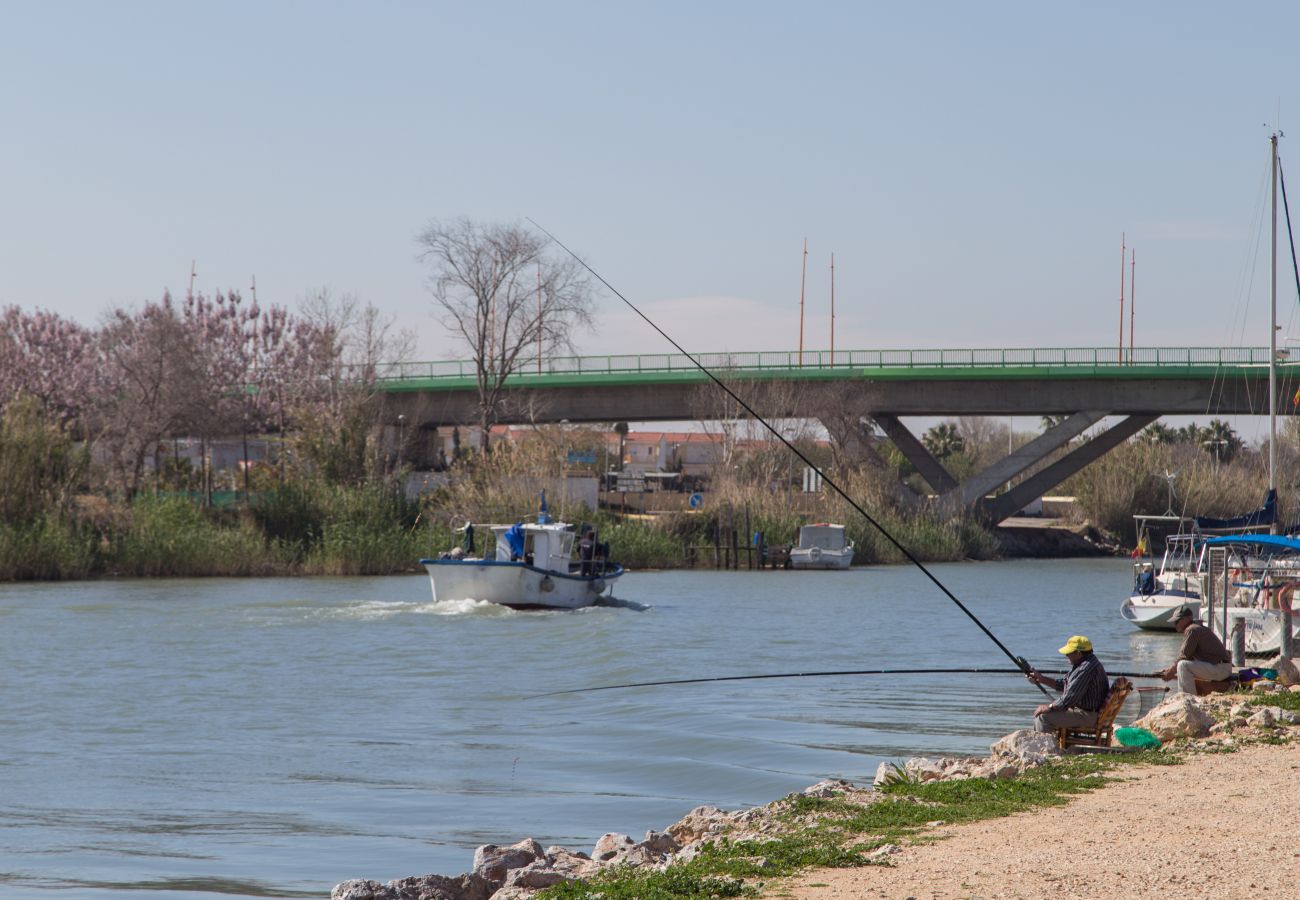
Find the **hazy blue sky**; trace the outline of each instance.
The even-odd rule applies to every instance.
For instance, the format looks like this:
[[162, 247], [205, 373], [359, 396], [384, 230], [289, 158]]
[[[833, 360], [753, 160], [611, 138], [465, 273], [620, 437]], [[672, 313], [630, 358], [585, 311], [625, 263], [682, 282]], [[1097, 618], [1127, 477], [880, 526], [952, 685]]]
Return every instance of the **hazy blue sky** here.
[[[1268, 232], [1262, 231], [1269, 132], [1300, 114], [1300, 7], [1293, 3], [633, 3], [4, 2], [0, 42], [0, 303], [49, 308], [91, 324], [106, 308], [184, 292], [194, 258], [200, 291], [246, 289], [255, 275], [260, 300], [291, 305], [324, 285], [374, 303], [420, 333], [421, 358], [463, 356], [433, 318], [413, 235], [431, 218], [538, 219], [692, 351], [796, 348], [802, 242], [809, 239], [806, 347], [829, 344], [829, 254], [836, 255], [837, 347], [1108, 346], [1118, 342], [1121, 232], [1137, 252], [1137, 344], [1266, 344]], [[578, 338], [585, 352], [661, 351], [661, 340], [607, 297], [599, 302], [599, 333]], [[1281, 151], [1300, 170], [1300, 126]], [[1296, 308], [1293, 288], [1283, 291], [1285, 324]]]

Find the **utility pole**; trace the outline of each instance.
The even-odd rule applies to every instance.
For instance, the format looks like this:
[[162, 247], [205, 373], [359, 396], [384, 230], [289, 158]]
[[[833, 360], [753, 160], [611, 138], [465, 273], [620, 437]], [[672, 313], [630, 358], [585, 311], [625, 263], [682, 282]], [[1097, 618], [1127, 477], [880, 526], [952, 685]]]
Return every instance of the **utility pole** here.
[[1121, 263], [1120, 294], [1119, 301], [1120, 307], [1119, 324], [1118, 363], [1122, 364], [1123, 360], [1124, 336], [1124, 311], [1125, 307], [1124, 288], [1125, 263], [1127, 254], [1125, 241], [1126, 235], [1122, 232], [1121, 249]]
[[833, 368], [835, 364], [835, 272], [834, 255], [832, 251], [831, 257], [830, 268], [831, 285], [830, 290], [831, 312], [830, 321], [830, 364]]
[[807, 258], [807, 240], [805, 236], [804, 243], [801, 276], [800, 308], [799, 333], [798, 365], [802, 367], [804, 327], [804, 314]]

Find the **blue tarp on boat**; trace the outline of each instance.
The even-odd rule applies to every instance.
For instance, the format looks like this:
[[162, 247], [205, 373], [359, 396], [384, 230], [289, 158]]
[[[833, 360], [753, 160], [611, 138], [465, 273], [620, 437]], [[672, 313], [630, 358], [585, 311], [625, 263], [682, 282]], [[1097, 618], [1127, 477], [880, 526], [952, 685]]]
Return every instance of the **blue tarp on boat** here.
[[1271, 525], [1275, 521], [1276, 513], [1277, 495], [1275, 490], [1270, 489], [1266, 495], [1263, 506], [1259, 509], [1252, 512], [1231, 518], [1224, 519], [1196, 516], [1195, 520], [1197, 527], [1201, 530], [1226, 531], [1241, 530]]

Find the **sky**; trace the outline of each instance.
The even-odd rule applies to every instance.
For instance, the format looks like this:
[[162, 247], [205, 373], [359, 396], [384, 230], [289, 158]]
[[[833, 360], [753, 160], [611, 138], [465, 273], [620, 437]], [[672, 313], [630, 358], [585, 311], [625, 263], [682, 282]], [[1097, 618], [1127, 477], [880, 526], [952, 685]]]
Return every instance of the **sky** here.
[[[830, 346], [830, 254], [835, 254], [836, 349], [1113, 346], [1120, 340], [1120, 291], [1135, 297], [1133, 342], [1140, 346], [1266, 345], [1268, 322], [1268, 136], [1300, 116], [1300, 6], [1286, 2], [1037, 3], [495, 2], [81, 2], [0, 0], [0, 304], [49, 309], [91, 325], [108, 310], [186, 292], [193, 262], [196, 291], [238, 290], [290, 308], [318, 289], [355, 295], [416, 334], [416, 359], [463, 358], [466, 354], [435, 318], [414, 236], [428, 223], [464, 216], [487, 223], [537, 220], [691, 352], [798, 349], [802, 287], [804, 348]], [[595, 331], [574, 335], [583, 354], [665, 352], [672, 348], [607, 293], [597, 298]], [[1286, 337], [1300, 337], [1294, 282], [1285, 268], [1278, 298]], [[1121, 238], [1137, 259], [1121, 265]], [[1284, 169], [1293, 140], [1281, 138]]]

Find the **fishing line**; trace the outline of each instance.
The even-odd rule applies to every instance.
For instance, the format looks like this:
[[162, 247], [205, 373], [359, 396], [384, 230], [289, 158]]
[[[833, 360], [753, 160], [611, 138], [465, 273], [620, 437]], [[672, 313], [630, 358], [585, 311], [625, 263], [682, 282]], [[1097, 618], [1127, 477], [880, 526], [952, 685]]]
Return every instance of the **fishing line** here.
[[[529, 222], [547, 236], [616, 296], [734, 401], [766, 429], [798, 458], [817, 473], [828, 486], [868, 522], [911, 563], [916, 567], [973, 622], [986, 634], [1002, 652], [1027, 675], [1030, 667], [1024, 659], [1016, 656], [925, 566], [912, 553], [789, 440], [691, 354], [687, 351], [571, 249], [550, 232], [529, 217]], [[1052, 697], [1042, 685], [1037, 685], [1045, 696]]]
[[[526, 699], [567, 694], [640, 687], [768, 679], [837, 676], [943, 674], [1026, 674], [1022, 669], [988, 668], [927, 668], [909, 669], [888, 668], [882, 669], [801, 672], [793, 673], [709, 677], [632, 683], [553, 691], [532, 695]], [[1110, 676], [1134, 678], [1162, 678], [1161, 673], [1107, 672]], [[1038, 674], [1063, 677], [1069, 673], [1062, 671], [1046, 671]]]

